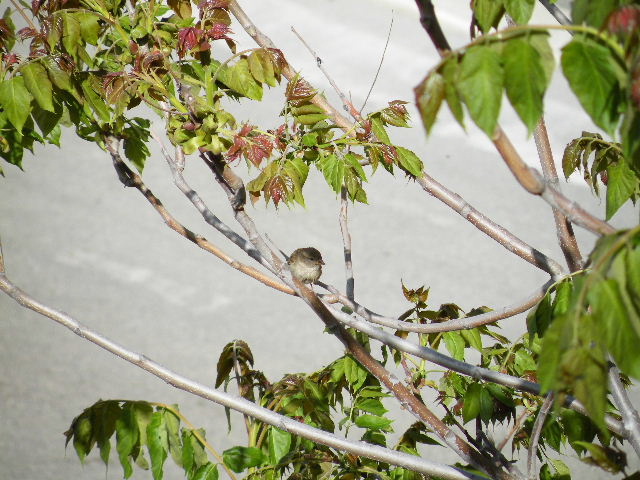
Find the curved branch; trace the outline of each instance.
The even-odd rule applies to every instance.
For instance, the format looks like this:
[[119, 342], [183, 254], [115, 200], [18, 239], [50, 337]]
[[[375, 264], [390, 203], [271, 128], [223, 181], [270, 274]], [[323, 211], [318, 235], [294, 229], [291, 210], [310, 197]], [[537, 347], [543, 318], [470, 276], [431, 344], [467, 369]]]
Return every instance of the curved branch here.
[[478, 315], [449, 320], [440, 323], [416, 324], [380, 315], [353, 301], [343, 295], [330, 285], [325, 286], [333, 293], [329, 296], [335, 298], [338, 302], [347, 307], [366, 320], [370, 322], [400, 331], [420, 333], [434, 333], [470, 329], [489, 324], [517, 315], [528, 310], [538, 303], [545, 294], [547, 290], [555, 282], [551, 280], [529, 295], [524, 299], [502, 308]]
[[625, 436], [629, 441], [637, 454], [640, 458], [640, 418], [636, 409], [631, 402], [623, 385], [620, 379], [620, 373], [618, 368], [612, 363], [610, 363], [608, 375], [609, 376], [610, 390], [614, 403], [620, 412], [623, 420], [623, 427], [626, 434]]
[[352, 441], [310, 426], [256, 405], [241, 397], [207, 387], [175, 372], [159, 364], [142, 354], [134, 352], [88, 328], [68, 315], [39, 302], [13, 284], [4, 273], [0, 271], [0, 289], [21, 305], [55, 321], [79, 336], [91, 342], [165, 381], [172, 386], [250, 416], [277, 428], [327, 446], [375, 460], [407, 468], [428, 475], [432, 475], [452, 480], [462, 480], [467, 479], [480, 480], [484, 478], [447, 465], [437, 463], [415, 456], [360, 441]]
[[534, 480], [537, 478], [537, 474], [535, 470], [537, 451], [540, 437], [544, 424], [554, 402], [555, 396], [553, 392], [549, 392], [544, 401], [534, 422], [532, 430], [532, 434], [530, 438], [530, 442], [527, 454], [527, 478], [530, 480]]

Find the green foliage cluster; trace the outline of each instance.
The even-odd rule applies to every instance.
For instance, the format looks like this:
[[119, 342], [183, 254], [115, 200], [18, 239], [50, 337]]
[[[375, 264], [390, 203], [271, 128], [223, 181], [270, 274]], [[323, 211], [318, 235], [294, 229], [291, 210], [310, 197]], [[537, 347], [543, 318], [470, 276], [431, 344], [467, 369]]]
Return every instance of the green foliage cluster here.
[[[237, 121], [226, 109], [229, 101], [261, 101], [267, 87], [277, 87], [291, 71], [282, 51], [269, 47], [238, 51], [230, 26], [229, 0], [204, 0], [196, 11], [189, 0], [126, 3], [122, 0], [35, 1], [20, 11], [29, 26], [16, 31], [11, 7], [6, 9], [0, 23], [0, 157], [21, 168], [25, 148], [32, 152], [36, 143], [60, 145], [61, 126], [74, 127], [77, 135], [104, 148], [106, 137], [122, 139], [126, 157], [141, 173], [149, 156], [150, 120], [133, 114], [133, 109], [144, 103], [166, 121], [167, 137], [187, 154], [214, 154], [232, 169], [243, 158], [254, 176], [245, 184], [252, 201], [305, 205], [304, 186], [312, 167], [319, 171], [335, 194], [345, 190], [352, 201], [367, 203], [366, 181], [380, 166], [391, 174], [398, 168], [412, 179], [423, 176], [423, 162], [413, 151], [393, 143], [388, 127], [408, 128], [410, 118], [404, 101], [393, 100], [384, 109], [361, 116], [350, 131], [344, 133], [317, 101], [323, 96], [298, 75], [288, 80], [279, 125], [264, 128]], [[528, 332], [513, 342], [499, 334], [497, 326], [416, 335], [419, 345], [446, 352], [453, 358], [541, 384], [543, 392], [556, 392], [556, 407], [543, 427], [537, 453], [545, 461], [539, 473], [542, 479], [569, 479], [566, 465], [547, 456], [550, 450], [565, 453], [567, 444], [581, 458], [614, 473], [627, 467], [619, 438], [607, 431], [604, 415], [618, 415], [606, 396], [609, 361], [614, 360], [625, 376], [640, 379], [640, 363], [633, 353], [640, 336], [640, 231], [636, 228], [601, 238], [586, 268], [556, 283], [528, 317]], [[163, 477], [163, 465], [170, 455], [190, 479], [216, 479], [218, 465], [255, 479], [367, 478], [418, 479], [414, 472], [340, 452], [247, 417], [248, 444], [227, 449], [216, 463], [209, 460], [205, 450], [213, 451], [202, 431], [188, 426], [176, 407], [137, 401], [98, 401], [74, 420], [67, 434], [82, 461], [96, 446], [105, 464], [110, 457], [112, 437], [126, 478], [132, 476], [134, 464], [151, 469], [154, 480]], [[606, 218], [611, 218], [625, 202], [637, 200], [640, 188], [640, 3], [625, 0], [573, 1], [572, 26], [562, 27], [574, 35], [561, 51], [561, 70], [588, 116], [607, 136], [585, 132], [566, 147], [563, 163], [565, 177], [579, 170], [596, 193], [606, 184]], [[443, 102], [463, 128], [466, 115], [491, 138], [495, 137], [504, 94], [531, 134], [544, 112], [544, 97], [557, 63], [549, 43], [549, 28], [529, 26], [534, 0], [473, 0], [472, 29], [476, 35], [469, 44], [448, 52], [416, 88], [416, 100], [426, 132], [431, 133]], [[218, 361], [216, 388], [235, 382], [240, 396], [325, 431], [351, 433], [372, 444], [387, 446], [393, 429], [379, 381], [351, 356], [343, 356], [318, 372], [291, 374], [273, 383], [253, 367], [253, 354], [242, 340], [227, 344]], [[450, 371], [430, 370], [428, 363], [383, 346], [381, 362], [403, 370], [417, 398], [430, 391], [446, 411], [445, 423], [463, 428], [473, 422], [479, 431], [488, 426], [513, 423], [513, 450], [529, 447], [541, 397]], [[489, 311], [485, 306], [465, 313], [453, 302], [432, 310], [427, 304], [429, 289], [402, 287], [411, 307], [399, 319], [418, 324], [432, 324]], [[402, 434], [394, 448], [418, 456], [422, 447], [437, 444], [426, 425], [417, 422]], [[576, 396], [587, 408], [589, 418], [564, 407], [567, 397]], [[28, 53], [23, 59], [15, 52], [19, 41], [28, 42]], [[516, 24], [496, 31], [506, 13]]]

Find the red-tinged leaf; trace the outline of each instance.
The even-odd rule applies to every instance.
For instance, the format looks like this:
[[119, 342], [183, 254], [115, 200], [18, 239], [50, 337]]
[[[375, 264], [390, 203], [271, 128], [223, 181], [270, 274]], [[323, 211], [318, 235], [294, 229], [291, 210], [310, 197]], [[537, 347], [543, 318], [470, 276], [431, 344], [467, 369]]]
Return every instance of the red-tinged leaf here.
[[181, 29], [178, 33], [178, 54], [181, 59], [190, 51], [200, 44], [205, 39], [205, 35], [203, 30], [199, 28], [195, 27], [189, 27]]
[[265, 194], [268, 194], [267, 202], [270, 197], [276, 206], [278, 206], [279, 202], [286, 197], [286, 184], [282, 176], [278, 175], [269, 181], [265, 187]]
[[617, 34], [631, 34], [638, 31], [640, 28], [640, 5], [627, 5], [621, 7], [613, 12], [609, 17], [606, 24], [606, 28], [612, 33]]
[[384, 162], [388, 165], [393, 164], [398, 158], [398, 153], [396, 147], [392, 146], [393, 145], [380, 144], [379, 147], [383, 155]]
[[229, 39], [228, 35], [233, 33], [229, 26], [223, 23], [215, 23], [213, 27], [207, 30], [207, 37], [214, 40], [223, 39]]
[[290, 101], [294, 101], [292, 102], [303, 100], [310, 98], [314, 96], [316, 92], [310, 84], [305, 80], [299, 77], [296, 77], [289, 82], [286, 89], [286, 98]]
[[227, 9], [229, 5], [230, 1], [231, 0], [204, 0], [197, 6], [201, 9], [213, 9], [220, 8]]
[[259, 167], [263, 160], [269, 158], [274, 146], [270, 138], [265, 135], [260, 135], [255, 137], [249, 138], [248, 145], [245, 149], [245, 157], [257, 167]]

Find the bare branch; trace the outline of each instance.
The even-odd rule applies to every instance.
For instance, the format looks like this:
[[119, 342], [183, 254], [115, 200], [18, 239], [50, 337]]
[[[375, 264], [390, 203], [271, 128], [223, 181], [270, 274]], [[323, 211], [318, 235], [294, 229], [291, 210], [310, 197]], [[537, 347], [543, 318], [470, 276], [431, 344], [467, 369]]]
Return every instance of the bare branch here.
[[290, 27], [292, 31], [309, 51], [313, 56], [318, 67], [325, 76], [341, 100], [346, 111], [358, 122], [364, 122], [361, 114], [353, 105], [337, 85], [324, 67], [322, 60], [304, 39], [295, 29], [294, 27]]
[[545, 294], [547, 290], [554, 282], [550, 280], [534, 292], [523, 299], [508, 306], [482, 314], [445, 321], [440, 323], [418, 324], [380, 315], [355, 302], [341, 294], [335, 287], [329, 285], [325, 286], [332, 292], [331, 296], [343, 305], [348, 307], [358, 315], [370, 322], [400, 331], [423, 333], [432, 333], [471, 329], [517, 315], [528, 310], [538, 303]]
[[341, 232], [343, 241], [343, 245], [346, 280], [346, 293], [349, 300], [353, 301], [355, 297], [354, 290], [354, 281], [352, 259], [351, 236], [348, 227], [348, 204], [347, 191], [344, 186], [341, 191], [341, 205], [339, 217]]
[[[548, 0], [540, 0], [540, 2], [558, 22], [559, 24], [567, 26], [568, 25], [572, 25], [571, 21], [555, 4]], [[574, 34], [570, 29], [566, 31], [572, 35]]]
[[113, 137], [108, 137], [106, 143], [107, 149], [111, 155], [115, 169], [122, 183], [126, 186], [135, 187], [147, 200], [163, 219], [168, 227], [206, 251], [214, 255], [232, 267], [270, 287], [288, 294], [295, 295], [295, 291], [289, 287], [277, 281], [252, 267], [238, 261], [210, 242], [204, 237], [191, 231], [173, 217], [161, 202], [145, 184], [140, 176], [131, 170], [123, 161], [118, 151], [118, 141]]
[[280, 429], [324, 445], [367, 458], [407, 468], [425, 474], [453, 480], [462, 480], [467, 479], [480, 480], [484, 478], [447, 465], [436, 463], [423, 458], [360, 441], [352, 441], [324, 431], [261, 407], [241, 397], [213, 389], [181, 375], [159, 364], [142, 354], [134, 352], [87, 327], [68, 315], [52, 308], [38, 301], [12, 283], [4, 273], [0, 273], [0, 289], [19, 304], [55, 321], [79, 336], [116, 355], [128, 362], [156, 376], [172, 386], [250, 416]]
[[624, 437], [630, 442], [636, 453], [640, 458], [640, 418], [637, 411], [630, 400], [624, 387], [620, 379], [620, 373], [615, 364], [610, 363], [608, 375], [609, 376], [610, 390], [614, 403], [622, 415], [623, 422], [623, 426], [625, 433]]
[[424, 172], [422, 177], [416, 180], [425, 191], [444, 203], [455, 211], [481, 231], [496, 241], [506, 249], [519, 256], [533, 265], [548, 273], [555, 279], [565, 275], [565, 269], [557, 262], [518, 238], [503, 227], [494, 222], [465, 201], [461, 196], [446, 187]]
[[[583, 268], [583, 262], [579, 247], [571, 224], [566, 217], [559, 209], [552, 207], [555, 222], [558, 241], [564, 255], [570, 271], [574, 272]], [[559, 186], [558, 177], [545, 123], [542, 117], [536, 126], [534, 133], [534, 137], [538, 153], [545, 182], [549, 184], [555, 189], [560, 191]]]
[[530, 480], [537, 480], [536, 465], [536, 459], [539, 440], [541, 432], [548, 414], [554, 401], [555, 396], [553, 392], [550, 392], [546, 397], [542, 405], [534, 423], [530, 440], [527, 457], [527, 478]]
[[393, 9], [391, 12], [391, 19], [384, 48], [373, 80], [369, 90], [366, 95], [361, 108], [360, 107], [360, 112], [363, 111], [374, 87], [376, 83], [383, 64], [386, 53], [389, 43], [394, 21], [393, 14]]

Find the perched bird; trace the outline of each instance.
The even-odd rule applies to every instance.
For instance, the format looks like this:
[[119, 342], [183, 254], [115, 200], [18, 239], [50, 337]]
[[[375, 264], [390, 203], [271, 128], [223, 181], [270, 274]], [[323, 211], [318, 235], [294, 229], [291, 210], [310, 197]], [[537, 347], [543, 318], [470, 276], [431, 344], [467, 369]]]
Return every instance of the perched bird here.
[[324, 262], [320, 253], [316, 248], [310, 247], [296, 249], [291, 255], [287, 263], [293, 276], [303, 283], [313, 283], [319, 279], [322, 273], [322, 266]]

